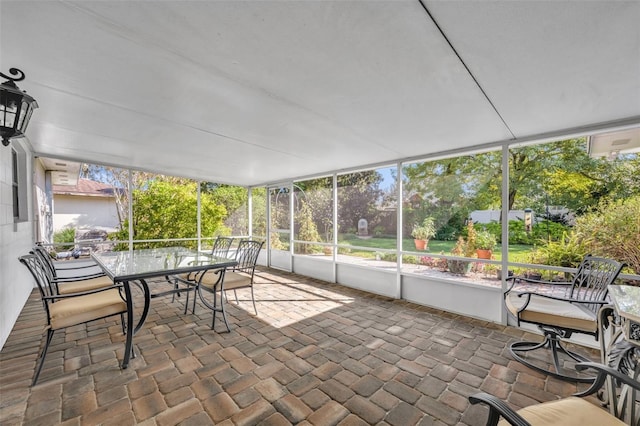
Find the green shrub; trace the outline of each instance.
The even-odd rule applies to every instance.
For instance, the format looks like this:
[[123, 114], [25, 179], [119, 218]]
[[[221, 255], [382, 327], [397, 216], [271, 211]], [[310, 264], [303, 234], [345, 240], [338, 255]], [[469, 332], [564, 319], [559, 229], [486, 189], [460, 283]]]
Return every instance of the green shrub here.
[[[297, 214], [297, 219], [299, 224], [298, 239], [304, 241], [315, 242], [322, 241], [315, 223], [313, 220], [312, 212], [310, 207], [304, 200], [300, 209]], [[298, 244], [297, 247], [300, 253], [306, 254], [311, 253], [318, 253], [322, 251], [321, 246], [304, 244]]]
[[338, 250], [338, 254], [345, 254], [347, 255], [351, 253], [352, 251], [352, 249], [348, 247], [339, 247]]
[[[68, 227], [53, 233], [53, 240], [55, 244], [55, 250], [58, 252], [63, 251], [70, 250], [74, 248], [75, 236], [75, 228]], [[67, 244], [61, 244], [63, 243], [69, 243]]]
[[[418, 257], [416, 256], [410, 255], [406, 255], [402, 257], [404, 265], [405, 264], [418, 264], [419, 262]], [[398, 259], [397, 258], [394, 254], [393, 256], [393, 261], [395, 261]], [[386, 260], [391, 260], [391, 256], [389, 259], [383, 259]]]
[[447, 224], [439, 228], [435, 236], [435, 240], [446, 241], [453, 241], [457, 239], [457, 235], [459, 234], [459, 230], [455, 227]]
[[587, 247], [578, 239], [574, 233], [564, 234], [560, 241], [550, 241], [536, 249], [530, 256], [530, 263], [566, 267], [577, 267], [588, 252]]
[[[509, 223], [509, 244], [516, 244], [532, 245], [550, 241], [560, 241], [563, 237], [571, 228], [560, 223], [547, 220], [541, 220], [534, 225], [531, 232], [526, 233], [523, 220], [511, 220]], [[485, 224], [476, 224], [475, 226], [478, 230], [483, 229], [489, 232], [495, 236], [497, 242], [502, 242], [501, 237], [501, 225], [498, 221]]]
[[587, 247], [590, 253], [624, 262], [637, 274], [640, 274], [640, 195], [629, 199], [608, 203], [601, 203], [594, 212], [583, 215], [576, 220], [575, 233], [578, 240]]
[[376, 237], [382, 237], [385, 233], [385, 228], [382, 226], [376, 226], [373, 231], [373, 235]]

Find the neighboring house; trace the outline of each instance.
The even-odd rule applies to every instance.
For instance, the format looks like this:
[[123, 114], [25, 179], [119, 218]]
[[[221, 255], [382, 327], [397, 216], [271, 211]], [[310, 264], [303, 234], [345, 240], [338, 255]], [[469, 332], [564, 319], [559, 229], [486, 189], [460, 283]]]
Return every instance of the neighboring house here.
[[118, 228], [119, 221], [115, 195], [116, 189], [110, 185], [86, 179], [79, 178], [76, 186], [64, 185], [52, 185], [53, 199], [53, 232], [69, 227], [81, 230], [97, 229], [112, 232]]
[[[477, 210], [470, 213], [470, 216], [474, 223], [483, 223], [500, 222], [501, 218], [501, 210]], [[549, 215], [554, 216], [566, 216], [569, 223], [573, 223], [574, 216], [572, 212], [565, 207], [559, 206], [549, 206], [547, 210]], [[525, 216], [525, 210], [510, 210], [508, 214], [508, 220], [524, 220]], [[533, 224], [538, 223], [547, 212], [538, 212], [532, 211], [532, 220]]]

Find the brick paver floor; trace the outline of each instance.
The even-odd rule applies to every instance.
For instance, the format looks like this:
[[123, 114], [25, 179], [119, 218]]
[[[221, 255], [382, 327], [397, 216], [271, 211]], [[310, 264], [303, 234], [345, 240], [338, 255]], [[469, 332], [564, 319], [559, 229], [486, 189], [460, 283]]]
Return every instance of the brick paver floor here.
[[148, 321], [134, 339], [137, 356], [126, 370], [120, 370], [124, 339], [119, 322], [110, 318], [56, 333], [38, 384], [30, 387], [39, 350], [43, 343], [44, 312], [37, 293], [32, 294], [0, 354], [0, 425], [100, 424], [195, 425], [287, 425], [291, 424], [336, 425], [380, 424], [385, 425], [480, 425], [486, 420], [486, 408], [468, 404], [468, 395], [484, 390], [508, 401], [515, 408], [570, 395], [577, 390], [575, 384], [558, 381], [528, 369], [510, 358], [506, 345], [523, 337], [541, 339], [519, 330], [371, 294], [306, 277], [262, 268], [257, 274], [255, 290], [259, 315], [255, 316], [247, 292], [238, 291], [241, 304], [227, 303], [232, 332], [223, 334], [222, 323], [217, 323], [218, 332], [210, 330], [211, 312], [198, 303], [195, 315], [182, 313], [184, 297], [173, 302], [170, 296], [153, 300]]

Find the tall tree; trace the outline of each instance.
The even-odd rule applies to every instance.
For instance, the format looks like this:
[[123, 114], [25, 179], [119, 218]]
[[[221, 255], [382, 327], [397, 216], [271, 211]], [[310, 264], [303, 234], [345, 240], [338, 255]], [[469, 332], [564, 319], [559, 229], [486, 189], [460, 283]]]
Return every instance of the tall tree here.
[[[197, 205], [196, 182], [188, 182], [178, 179], [172, 181], [156, 179], [147, 182], [144, 188], [134, 190], [132, 196], [134, 205], [133, 214], [133, 239], [139, 240], [160, 239], [195, 238], [197, 234]], [[223, 219], [226, 214], [226, 208], [216, 203], [211, 194], [201, 194], [201, 229], [202, 235], [213, 235], [223, 224]], [[125, 240], [129, 239], [128, 230], [128, 219], [123, 222], [123, 227], [114, 237], [119, 240]], [[151, 243], [147, 245], [151, 247], [165, 245], [163, 243]], [[195, 243], [183, 243], [187, 245], [192, 245]]]
[[[594, 207], [603, 199], [622, 199], [640, 193], [640, 161], [637, 154], [624, 155], [613, 161], [602, 158], [589, 157], [586, 138], [575, 138], [560, 141], [512, 148], [509, 152], [509, 183], [508, 210], [530, 208], [538, 212], [545, 212], [547, 205], [560, 205], [580, 214]], [[419, 195], [424, 201], [422, 208], [428, 210], [437, 210], [436, 215], [446, 218], [463, 207], [469, 210], [498, 209], [501, 204], [501, 150], [479, 154], [413, 164], [404, 167], [405, 185], [405, 199]]]
[[351, 173], [338, 176], [337, 180], [338, 188], [338, 222], [339, 232], [345, 233], [358, 227], [358, 220], [364, 218], [370, 223], [375, 214], [376, 206], [381, 199], [383, 192], [380, 188], [380, 184], [382, 181], [382, 176], [375, 170]]

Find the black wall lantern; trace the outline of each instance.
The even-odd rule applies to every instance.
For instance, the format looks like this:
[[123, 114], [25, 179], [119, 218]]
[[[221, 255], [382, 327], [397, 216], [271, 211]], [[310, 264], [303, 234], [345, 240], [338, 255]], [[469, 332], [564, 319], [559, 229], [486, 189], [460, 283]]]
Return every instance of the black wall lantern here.
[[0, 134], [2, 137], [2, 145], [8, 146], [11, 138], [23, 136], [28, 124], [34, 109], [38, 107], [36, 100], [25, 92], [20, 90], [14, 82], [24, 80], [25, 75], [22, 71], [16, 68], [10, 68], [9, 73], [17, 77], [11, 77], [0, 72], [1, 77], [7, 79], [4, 83], [0, 84]]

